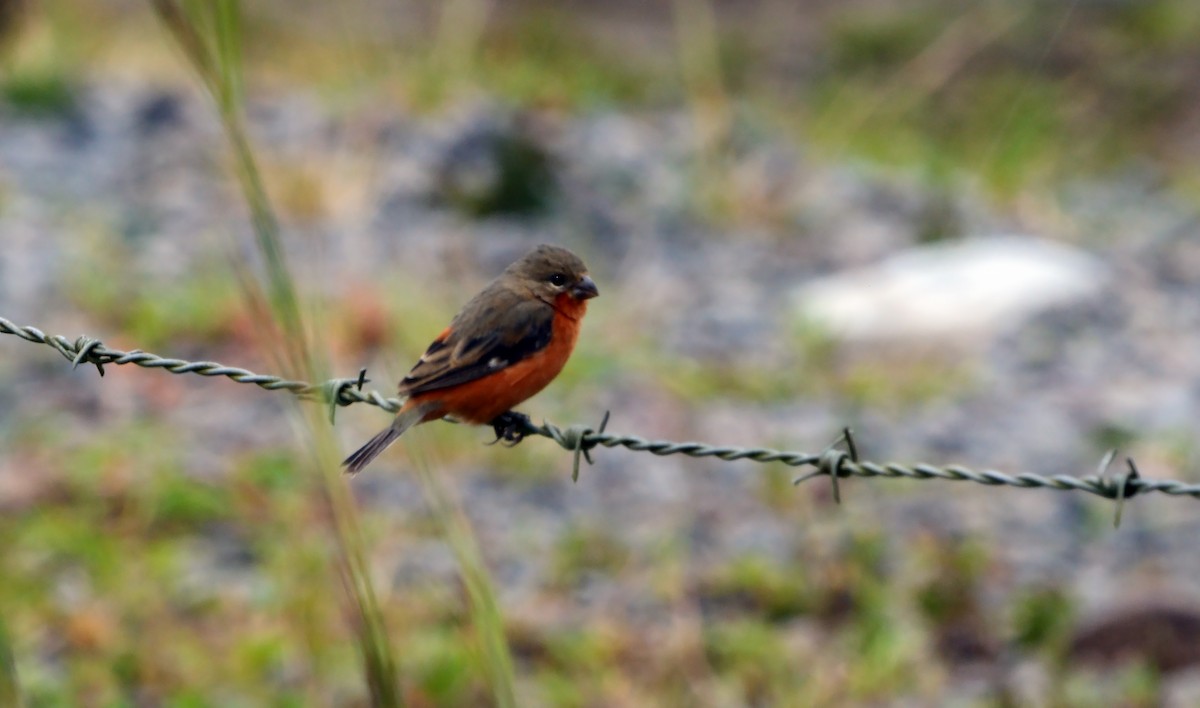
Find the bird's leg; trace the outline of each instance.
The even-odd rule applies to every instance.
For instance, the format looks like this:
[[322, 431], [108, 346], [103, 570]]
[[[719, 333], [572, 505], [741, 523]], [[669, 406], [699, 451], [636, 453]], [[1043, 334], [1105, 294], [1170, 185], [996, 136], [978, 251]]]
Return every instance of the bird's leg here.
[[525, 430], [532, 426], [530, 418], [525, 414], [511, 410], [498, 416], [490, 422], [497, 437], [490, 444], [502, 441], [509, 447], [514, 446], [522, 441], [525, 436]]

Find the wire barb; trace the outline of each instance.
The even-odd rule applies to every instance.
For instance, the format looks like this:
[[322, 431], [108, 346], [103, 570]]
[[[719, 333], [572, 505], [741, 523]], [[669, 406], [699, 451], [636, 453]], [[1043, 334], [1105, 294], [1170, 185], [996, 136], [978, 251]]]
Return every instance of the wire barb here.
[[[842, 473], [842, 469], [847, 461], [858, 463], [858, 450], [850, 427], [844, 427], [840, 436], [822, 455], [820, 465], [830, 476], [834, 502], [840, 506], [841, 500], [838, 478]], [[836, 445], [844, 441], [848, 451], [837, 454]]]
[[[598, 429], [576, 424], [563, 429], [548, 422], [536, 426], [526, 415], [517, 420], [513, 434], [547, 437], [574, 455], [572, 479], [577, 481], [581, 458], [592, 464], [590, 451], [598, 446], [617, 448], [663, 456], [680, 454], [695, 458], [711, 457], [724, 461], [749, 460], [763, 464], [778, 462], [789, 466], [815, 468], [793, 480], [795, 485], [827, 473], [833, 482], [835, 499], [840, 501], [839, 478], [851, 476], [968, 481], [984, 485], [1083, 491], [1118, 502], [1114, 522], [1119, 524], [1125, 501], [1139, 494], [1152, 492], [1200, 499], [1200, 484], [1189, 484], [1176, 480], [1142, 478], [1132, 459], [1126, 459], [1128, 470], [1118, 481], [1104, 476], [1117, 451], [1106, 453], [1095, 476], [1078, 477], [1066, 475], [1043, 476], [1031, 472], [1012, 475], [993, 470], [973, 470], [959, 465], [937, 466], [927, 464], [907, 465], [895, 462], [879, 463], [860, 460], [857, 446], [850, 430], [846, 428], [838, 442], [846, 442], [847, 452], [830, 448], [820, 454], [755, 447], [714, 446], [706, 443], [657, 440], [605, 432], [610, 415], [607, 411]], [[316, 400], [330, 405], [331, 416], [336, 407], [364, 402], [392, 413], [399, 411], [403, 401], [362, 389], [367, 382], [365, 368], [353, 379], [332, 379], [320, 385], [265, 375], [211, 361], [194, 362], [167, 358], [139, 350], [121, 351], [106, 347], [98, 340], [83, 336], [72, 342], [61, 336], [49, 336], [33, 326], [20, 327], [0, 316], [0, 334], [10, 334], [29, 342], [46, 344], [76, 366], [84, 361], [95, 364], [103, 376], [103, 364], [130, 365], [166, 370], [170, 373], [220, 377], [270, 390], [285, 390], [304, 400]]]
[[830, 475], [834, 503], [840, 505], [841, 499], [838, 477], [843, 474], [842, 467], [849, 458], [849, 453], [830, 446], [821, 456], [818, 466], [818, 473]]
[[362, 369], [357, 378], [336, 378], [328, 380], [321, 385], [325, 401], [329, 408], [329, 421], [331, 425], [335, 424], [335, 416], [338, 405], [349, 405], [342, 402], [344, 392], [355, 388], [361, 390], [366, 369]]
[[848, 426], [843, 428], [841, 438], [841, 440], [845, 442], [851, 461], [857, 463], [859, 460], [859, 455], [852, 429]]
[[1138, 493], [1137, 487], [1130, 487], [1130, 483], [1138, 480], [1140, 476], [1135, 463], [1132, 458], [1126, 458], [1128, 470], [1122, 477], [1117, 490], [1115, 514], [1114, 515], [1114, 527], [1115, 529], [1120, 527], [1123, 509], [1126, 500], [1132, 497]]
[[597, 434], [603, 435], [610, 419], [611, 411], [606, 410], [602, 418], [600, 425], [597, 430], [585, 429], [581, 432], [573, 448], [574, 452], [572, 482], [577, 484], [579, 474], [581, 454], [590, 466], [594, 464], [590, 452], [597, 442], [589, 441], [588, 437]]
[[77, 352], [72, 360], [73, 364], [72, 369], [77, 369], [80, 364], [86, 361], [91, 361], [97, 368], [100, 376], [103, 377], [105, 373], [101, 361], [92, 358], [94, 351], [103, 346], [100, 340], [88, 337], [86, 335], [78, 337], [74, 345], [76, 352]]

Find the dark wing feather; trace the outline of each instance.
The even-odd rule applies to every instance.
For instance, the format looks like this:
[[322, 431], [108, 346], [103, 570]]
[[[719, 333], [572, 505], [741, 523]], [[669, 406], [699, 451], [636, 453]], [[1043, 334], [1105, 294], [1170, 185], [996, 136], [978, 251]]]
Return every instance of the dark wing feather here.
[[543, 349], [551, 342], [554, 309], [545, 302], [520, 296], [494, 284], [465, 306], [462, 312], [455, 318], [445, 336], [433, 342], [408, 375], [400, 382], [399, 391], [401, 395], [413, 395], [450, 387], [478, 379], [512, 365]]

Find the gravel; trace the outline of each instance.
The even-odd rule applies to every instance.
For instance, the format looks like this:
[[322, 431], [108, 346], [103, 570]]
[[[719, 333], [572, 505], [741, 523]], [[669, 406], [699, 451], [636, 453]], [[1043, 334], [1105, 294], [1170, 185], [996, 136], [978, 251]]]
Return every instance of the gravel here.
[[[442, 293], [459, 293], [456, 282], [480, 283], [534, 242], [559, 241], [586, 254], [602, 291], [582, 345], [617, 361], [570, 406], [579, 411], [613, 410], [611, 429], [656, 436], [819, 450], [844, 423], [855, 426], [868, 459], [936, 462], [1048, 474], [1091, 474], [1114, 435], [1138, 458], [1144, 475], [1197, 481], [1194, 437], [1200, 410], [1200, 236], [1196, 211], [1136, 172], [1105, 182], [1072, 184], [1044, 198], [1056, 210], [1052, 229], [1008, 215], [969, 191], [955, 192], [852, 164], [821, 164], [750, 116], [740, 113], [719, 176], [733, 212], [713, 214], [697, 196], [701, 173], [687, 115], [681, 112], [520, 115], [486, 100], [419, 117], [376, 106], [336, 115], [307, 95], [260, 96], [249, 109], [250, 130], [284, 216], [287, 244], [304, 286], [334, 295], [354, 283], [386, 283], [401, 273]], [[825, 482], [771, 492], [760, 467], [601, 450], [576, 486], [569, 483], [569, 456], [549, 457], [560, 475], [516, 481], [476, 467], [451, 471], [510, 607], [534, 601], [552, 569], [552, 540], [570, 526], [599, 527], [649, 564], [656, 544], [676, 538], [694, 547], [690, 573], [751, 553], [782, 559], [802, 557], [827, 537], [879, 529], [898, 553], [920, 533], [990, 537], [999, 574], [990, 590], [998, 599], [1029, 583], [1061, 584], [1094, 608], [1135, 592], [1167, 593], [1200, 603], [1200, 556], [1181, 538], [1196, 538], [1195, 501], [1154, 496], [1132, 501], [1119, 533], [1104, 529], [1111, 506], [1083, 495], [933, 482], [847, 481], [841, 510], [829, 514]], [[0, 315], [56, 333], [105, 335], [105, 324], [80, 313], [69, 281], [98, 254], [119, 254], [122, 277], [159, 289], [218, 258], [254, 261], [245, 210], [225, 167], [224, 145], [207, 103], [190, 91], [105, 80], [87, 87], [71, 116], [37, 120], [0, 107]], [[940, 341], [833, 344], [831, 360], [800, 356], [790, 293], [815, 279], [906, 253], [932, 236], [950, 238], [1021, 232], [1083, 252], [1111, 274], [1088, 301], [1040, 311], [979, 335], [969, 350]], [[114, 396], [141, 396], [154, 371], [122, 371], [101, 381], [90, 371], [71, 372], [47, 351], [4, 338], [3, 388], [36, 386], [44, 393], [7, 419], [37, 416], [61, 407], [96, 425], [73, 434], [102, 434], [103, 426], [146, 414], [140, 406], [104, 402]], [[227, 433], [235, 450], [291, 438], [279, 396], [201, 380], [184, 384], [184, 399], [161, 413], [167, 422], [194, 424], [180, 435], [189, 449], [212, 450]], [[486, 189], [498, 172], [485, 166], [505, 149], [479, 135], [500, 135], [545, 154], [555, 198], [529, 212], [461, 213], [444, 189]], [[671, 367], [759, 370], [772, 377], [805, 366], [802, 389], [763, 401], [717, 390], [701, 400], [677, 395], [623, 356], [649, 358]], [[396, 455], [353, 481], [365, 504], [414, 513], [416, 490]], [[836, 383], [858, 371], [901, 382], [914, 365], [942, 383], [926, 395], [857, 399]], [[591, 578], [572, 600], [579, 615], [643, 611], [632, 586], [619, 593]], [[393, 569], [396, 584], [456, 573], [446, 545], [432, 540]], [[338, 423], [348, 447], [380, 421], [377, 415], [342, 413]], [[196, 458], [205, 476], [222, 474], [219, 450]], [[469, 151], [474, 173], [455, 174], [453, 162]], [[303, 177], [317, 184], [314, 208], [306, 205]], [[191, 356], [217, 359], [220, 354], [192, 344]], [[98, 398], [89, 407], [70, 401], [82, 391]], [[645, 579], [617, 576], [617, 589]], [[536, 399], [526, 408], [538, 417], [546, 407]]]

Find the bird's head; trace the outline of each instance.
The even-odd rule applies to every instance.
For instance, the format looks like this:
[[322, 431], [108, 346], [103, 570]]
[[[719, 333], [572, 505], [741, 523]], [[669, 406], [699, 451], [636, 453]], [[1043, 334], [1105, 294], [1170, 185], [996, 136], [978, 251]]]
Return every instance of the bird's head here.
[[505, 271], [531, 290], [536, 297], [552, 304], [562, 302], [562, 298], [568, 298], [571, 303], [580, 303], [598, 295], [598, 288], [588, 274], [587, 268], [580, 258], [566, 249], [550, 245], [540, 245], [508, 267]]

